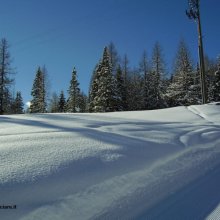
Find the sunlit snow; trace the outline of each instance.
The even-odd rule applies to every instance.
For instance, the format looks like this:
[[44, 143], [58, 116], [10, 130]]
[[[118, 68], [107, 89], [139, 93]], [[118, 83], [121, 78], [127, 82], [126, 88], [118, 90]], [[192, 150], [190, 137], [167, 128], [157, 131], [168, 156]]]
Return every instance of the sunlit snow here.
[[33, 114], [0, 116], [0, 205], [16, 205], [16, 209], [0, 209], [0, 219], [8, 220], [15, 219], [27, 220], [36, 219], [65, 219], [168, 219], [215, 219], [219, 212], [220, 196], [220, 106], [216, 103], [198, 106], [180, 107], [150, 111], [80, 114]]

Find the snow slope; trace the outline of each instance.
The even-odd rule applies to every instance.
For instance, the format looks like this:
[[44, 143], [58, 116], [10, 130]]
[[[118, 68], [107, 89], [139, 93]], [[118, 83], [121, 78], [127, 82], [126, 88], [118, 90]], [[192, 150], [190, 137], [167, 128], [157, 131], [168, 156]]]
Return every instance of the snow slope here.
[[36, 219], [147, 219], [220, 219], [220, 189], [220, 106], [214, 103], [200, 106], [180, 107], [150, 111], [80, 114], [45, 114], [0, 116], [0, 205], [16, 205], [18, 209], [0, 209], [0, 219], [8, 220], [15, 219], [27, 220]]

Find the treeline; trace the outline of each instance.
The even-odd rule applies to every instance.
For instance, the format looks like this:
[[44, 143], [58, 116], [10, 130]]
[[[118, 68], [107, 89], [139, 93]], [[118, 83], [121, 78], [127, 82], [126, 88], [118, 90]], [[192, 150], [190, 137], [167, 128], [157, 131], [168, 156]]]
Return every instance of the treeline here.
[[77, 72], [75, 68], [73, 69], [70, 84], [68, 91], [68, 99], [65, 98], [65, 95], [63, 89], [60, 93], [59, 96], [54, 92], [48, 102], [48, 96], [47, 92], [48, 84], [48, 80], [46, 68], [44, 66], [43, 68], [39, 67], [37, 71], [35, 79], [33, 85], [31, 94], [33, 98], [31, 101], [30, 108], [28, 112], [33, 113], [44, 113], [48, 112], [53, 113], [58, 113], [68, 112], [72, 113], [81, 112], [86, 112], [87, 110], [87, 96], [80, 90], [79, 83], [77, 77]]
[[[163, 54], [162, 48], [159, 43], [156, 43], [153, 48], [151, 58], [148, 58], [146, 52], [144, 52], [141, 60], [139, 66], [133, 69], [129, 69], [129, 64], [127, 56], [126, 56], [120, 61], [117, 51], [113, 43], [104, 49], [104, 51], [102, 59], [95, 69], [93, 73], [90, 85], [89, 93], [88, 110], [92, 112], [123, 111], [142, 110], [150, 110], [185, 105], [202, 104], [199, 66], [194, 64], [187, 46], [184, 41], [180, 41], [174, 61], [174, 65], [172, 73], [168, 73]], [[220, 59], [212, 61], [207, 57], [205, 58], [206, 70], [206, 78], [208, 98], [208, 102], [220, 101]]]
[[[66, 98], [64, 89], [58, 94], [54, 92], [50, 98], [48, 94], [48, 79], [46, 67], [38, 67], [31, 91], [32, 98], [30, 107], [27, 111], [31, 113], [60, 112], [101, 112], [120, 111], [149, 110], [158, 109], [183, 105], [201, 104], [202, 100], [201, 95], [200, 76], [199, 64], [195, 65], [188, 49], [184, 41], [180, 41], [174, 60], [173, 70], [168, 73], [162, 48], [159, 43], [155, 43], [150, 58], [145, 51], [140, 60], [138, 67], [132, 68], [129, 65], [129, 61], [126, 55], [121, 59], [114, 44], [110, 42], [109, 46], [104, 48], [103, 56], [98, 64], [96, 65], [91, 77], [88, 96], [81, 91], [77, 75], [77, 71], [74, 67]], [[13, 72], [10, 66], [10, 58], [7, 41], [3, 39], [0, 46], [0, 107], [0, 114], [4, 114], [23, 113], [23, 102], [20, 91], [16, 93], [15, 98], [10, 91], [10, 88], [14, 81], [11, 76]], [[212, 60], [205, 56], [206, 79], [208, 98], [208, 102], [220, 101], [220, 59]]]

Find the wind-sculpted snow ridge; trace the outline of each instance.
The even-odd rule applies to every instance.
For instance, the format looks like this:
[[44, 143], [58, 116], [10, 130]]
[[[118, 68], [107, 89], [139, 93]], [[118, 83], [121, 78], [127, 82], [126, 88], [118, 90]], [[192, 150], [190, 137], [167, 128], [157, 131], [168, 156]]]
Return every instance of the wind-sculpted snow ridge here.
[[198, 106], [180, 107], [159, 110], [147, 111], [81, 114], [44, 114], [22, 115], [0, 116], [0, 206], [16, 205], [16, 209], [0, 209], [0, 218], [5, 220], [18, 219], [28, 220], [35, 219], [146, 219], [218, 219], [220, 196], [220, 107], [217, 103]]

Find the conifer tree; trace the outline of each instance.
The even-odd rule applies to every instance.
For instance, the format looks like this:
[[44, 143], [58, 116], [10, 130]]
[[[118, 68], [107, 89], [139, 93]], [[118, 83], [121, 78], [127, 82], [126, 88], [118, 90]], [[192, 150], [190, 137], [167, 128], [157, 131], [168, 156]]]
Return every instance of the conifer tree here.
[[220, 60], [219, 58], [218, 69], [215, 73], [214, 89], [214, 101], [220, 101]]
[[122, 70], [120, 66], [120, 64], [117, 69], [116, 76], [116, 111], [121, 111], [126, 110], [127, 107], [125, 89], [125, 85], [124, 78], [122, 74]]
[[127, 55], [125, 54], [123, 59], [122, 62], [122, 68], [125, 84], [126, 84], [128, 78], [129, 72], [129, 65], [128, 67], [129, 61]]
[[21, 92], [17, 92], [16, 95], [16, 97], [14, 101], [13, 107], [14, 109], [14, 113], [16, 114], [20, 114], [24, 113], [24, 108], [23, 110], [24, 105], [22, 95], [21, 97]]
[[62, 90], [59, 97], [58, 108], [59, 108], [59, 112], [63, 113], [64, 112], [66, 111], [66, 100], [64, 94], [64, 93]]
[[149, 74], [148, 91], [148, 109], [155, 109], [162, 108], [166, 106], [165, 98], [164, 98], [166, 90], [165, 64], [162, 53], [162, 49], [159, 43], [157, 42], [154, 46], [152, 55], [151, 66], [151, 70]]
[[127, 99], [128, 103], [128, 110], [130, 111], [139, 110], [143, 110], [145, 106], [144, 99], [144, 83], [143, 76], [141, 76], [138, 70], [133, 70], [133, 71], [129, 77], [128, 80], [127, 87], [130, 94]]
[[151, 107], [148, 104], [148, 100], [149, 86], [150, 80], [149, 76], [150, 70], [149, 64], [147, 59], [147, 55], [146, 51], [144, 51], [141, 62], [140, 62], [139, 66], [141, 75], [143, 75], [143, 79], [144, 83], [143, 82], [144, 89], [143, 87], [144, 91], [143, 95], [144, 101], [144, 109], [148, 109]]
[[74, 68], [72, 72], [72, 78], [70, 82], [70, 86], [68, 91], [69, 95], [69, 97], [67, 103], [67, 111], [70, 112], [74, 112], [74, 113], [78, 111], [79, 111], [79, 101], [80, 91], [79, 84], [77, 78], [77, 72], [75, 68]]
[[45, 113], [46, 111], [46, 96], [45, 79], [44, 74], [41, 69], [40, 66], [37, 71], [35, 79], [33, 85], [31, 94], [33, 97], [32, 102], [31, 100], [30, 111], [32, 113]]
[[106, 46], [104, 49], [103, 57], [99, 64], [97, 69], [95, 75], [92, 85], [91, 93], [90, 96], [91, 100], [90, 101], [90, 111], [96, 112], [100, 112], [115, 111], [116, 107], [116, 102], [115, 85], [115, 81], [113, 76], [112, 73], [111, 63], [109, 55], [108, 49]]
[[9, 46], [7, 40], [3, 38], [0, 42], [0, 114], [9, 113], [10, 109], [11, 99], [10, 87], [14, 80], [9, 76], [13, 73], [11, 68], [10, 66], [11, 60], [10, 62]]
[[175, 64], [174, 69], [173, 80], [168, 89], [166, 95], [168, 99], [169, 104], [173, 106], [194, 104], [194, 101], [191, 96], [192, 90], [193, 80], [195, 72], [193, 69], [193, 64], [190, 55], [189, 51], [184, 41], [181, 41], [178, 48], [177, 55], [175, 59]]
[[59, 98], [57, 94], [56, 93], [55, 91], [52, 95], [49, 106], [49, 110], [48, 111], [52, 113], [56, 113], [59, 112]]
[[45, 65], [43, 65], [41, 69], [42, 73], [43, 81], [43, 91], [44, 103], [46, 104], [46, 108], [47, 108], [47, 104], [50, 97], [50, 84], [49, 77], [47, 69]]
[[86, 95], [84, 94], [86, 93], [80, 92], [79, 97], [79, 111], [83, 113], [87, 111], [87, 99], [88, 99]]
[[128, 100], [129, 94], [130, 94], [128, 90], [129, 82], [129, 75], [130, 71], [129, 66], [129, 61], [127, 55], [125, 54], [122, 60], [122, 66], [121, 64], [123, 77], [124, 83], [124, 87], [125, 91], [124, 89], [123, 105], [123, 110], [125, 111], [129, 110], [128, 105]]
[[192, 78], [193, 82], [189, 89], [189, 98], [188, 102], [192, 104], [201, 104], [202, 102], [201, 90], [200, 75], [199, 65], [197, 63], [197, 68], [195, 72], [195, 73], [192, 74]]
[[88, 108], [89, 112], [93, 112], [94, 110], [94, 98], [96, 97], [98, 89], [97, 80], [96, 81], [97, 76], [98, 68], [100, 68], [100, 63], [96, 65], [92, 74], [92, 76], [90, 80], [89, 93], [88, 104]]
[[206, 77], [206, 81], [208, 97], [208, 102], [212, 102], [216, 100], [215, 94], [216, 72], [217, 68], [218, 70], [218, 60], [216, 60], [210, 59], [206, 54], [205, 59], [205, 63]]
[[4, 110], [4, 114], [13, 114], [14, 112], [14, 98], [12, 96], [10, 89], [8, 89], [6, 88], [4, 92], [4, 98], [3, 102]]
[[117, 50], [113, 42], [110, 42], [110, 43], [108, 47], [109, 54], [112, 68], [112, 74], [115, 75], [117, 71], [117, 68], [119, 64], [120, 60]]

